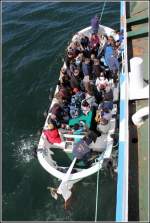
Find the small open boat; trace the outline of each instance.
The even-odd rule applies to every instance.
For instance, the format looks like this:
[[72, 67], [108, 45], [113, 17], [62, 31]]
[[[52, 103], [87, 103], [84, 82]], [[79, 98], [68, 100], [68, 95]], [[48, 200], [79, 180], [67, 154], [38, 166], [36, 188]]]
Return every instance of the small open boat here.
[[[109, 81], [113, 91], [113, 102], [112, 117], [110, 121], [110, 128], [107, 134], [102, 134], [101, 136], [97, 137], [96, 142], [92, 142], [89, 146], [91, 148], [95, 151], [97, 151], [97, 156], [93, 160], [92, 164], [88, 168], [81, 164], [76, 165], [74, 161], [72, 168], [68, 174], [68, 170], [73, 158], [72, 151], [74, 143], [76, 138], [84, 138], [85, 133], [78, 135], [72, 133], [68, 131], [62, 132], [59, 128], [59, 132], [61, 136], [62, 142], [58, 144], [59, 143], [50, 144], [44, 134], [42, 132], [38, 146], [37, 152], [37, 156], [39, 161], [42, 166], [47, 172], [60, 180], [67, 182], [67, 189], [64, 190], [70, 190], [74, 183], [78, 182], [78, 181], [95, 173], [101, 169], [103, 165], [104, 160], [111, 158], [111, 156], [114, 144], [114, 140], [112, 136], [114, 134], [117, 127], [118, 110], [119, 86], [114, 84], [111, 78]], [[101, 37], [101, 43], [99, 47], [99, 51], [102, 51], [105, 44], [106, 40], [105, 36], [115, 36], [115, 32], [110, 28], [100, 25], [98, 33]], [[75, 120], [69, 120], [69, 125], [72, 126], [75, 122], [83, 121], [87, 124], [89, 128], [92, 126], [93, 114], [91, 110], [86, 117], [83, 114]], [[87, 27], [79, 32], [73, 36], [72, 41], [80, 41], [81, 33], [88, 37], [90, 37], [92, 33], [91, 27]], [[70, 162], [68, 166], [60, 164], [55, 153], [57, 150], [62, 154], [61, 161], [67, 157]], [[43, 129], [47, 127], [48, 123], [48, 119], [50, 115], [50, 112], [46, 119], [45, 124]], [[55, 94], [58, 92], [58, 86], [56, 86]], [[50, 107], [53, 107], [54, 101], [53, 99]], [[59, 148], [61, 149], [53, 149], [55, 148]], [[66, 66], [64, 62], [64, 67]]]

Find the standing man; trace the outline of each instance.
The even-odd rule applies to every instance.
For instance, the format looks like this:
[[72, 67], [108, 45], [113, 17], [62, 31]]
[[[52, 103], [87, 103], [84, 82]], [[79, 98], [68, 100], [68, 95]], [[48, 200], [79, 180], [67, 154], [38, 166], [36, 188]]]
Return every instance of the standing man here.
[[96, 34], [98, 33], [99, 25], [99, 18], [96, 14], [91, 20], [91, 22], [92, 32]]
[[74, 143], [73, 148], [73, 154], [75, 158], [76, 156], [77, 160], [82, 160], [84, 162], [85, 166], [89, 167], [91, 164], [92, 153], [91, 148], [90, 150], [89, 145], [93, 142], [95, 143], [97, 138], [97, 134], [94, 132], [90, 130], [89, 131], [81, 140], [80, 138], [80, 141]]

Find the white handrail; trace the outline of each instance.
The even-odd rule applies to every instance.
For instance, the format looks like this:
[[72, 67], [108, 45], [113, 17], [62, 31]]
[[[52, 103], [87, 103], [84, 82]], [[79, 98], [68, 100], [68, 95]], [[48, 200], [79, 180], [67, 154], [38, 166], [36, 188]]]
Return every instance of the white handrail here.
[[128, 111], [128, 81], [127, 50], [127, 41], [126, 20], [126, 3], [125, 1], [121, 1], [121, 29], [123, 29], [124, 33], [123, 47], [122, 58], [122, 71], [120, 75], [120, 125], [119, 130], [120, 128], [119, 137], [119, 146], [118, 165], [118, 169], [117, 190], [117, 196], [116, 215], [116, 221], [119, 222], [127, 222], [128, 220], [128, 170], [129, 154], [128, 147], [129, 141], [128, 116], [129, 118]]

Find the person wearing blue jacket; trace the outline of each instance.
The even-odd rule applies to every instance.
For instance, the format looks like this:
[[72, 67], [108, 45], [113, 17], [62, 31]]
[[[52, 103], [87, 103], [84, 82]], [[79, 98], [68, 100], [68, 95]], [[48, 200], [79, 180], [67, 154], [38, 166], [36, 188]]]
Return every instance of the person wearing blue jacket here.
[[119, 69], [119, 63], [117, 57], [116, 58], [115, 53], [112, 45], [110, 44], [106, 44], [104, 50], [104, 55], [105, 61], [109, 68], [113, 73], [116, 73]]

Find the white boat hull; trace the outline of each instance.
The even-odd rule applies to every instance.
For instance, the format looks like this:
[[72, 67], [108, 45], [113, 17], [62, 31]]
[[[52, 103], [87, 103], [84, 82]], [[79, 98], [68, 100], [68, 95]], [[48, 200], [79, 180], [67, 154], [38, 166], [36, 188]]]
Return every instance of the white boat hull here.
[[[53, 160], [52, 156], [53, 152], [50, 149], [50, 145], [42, 133], [39, 143], [37, 152], [37, 156], [39, 161], [41, 165], [47, 172], [60, 180], [63, 180], [65, 173], [61, 172], [62, 171], [57, 170], [57, 163]], [[75, 183], [82, 179], [91, 175], [95, 173], [102, 168], [103, 160], [106, 158], [110, 158], [112, 150], [113, 144], [113, 138], [112, 140], [111, 135], [114, 131], [115, 127], [115, 120], [112, 120], [112, 127], [107, 135], [107, 145], [105, 150], [101, 155], [90, 168], [80, 170], [79, 172], [73, 173], [70, 176], [69, 180], [71, 183]], [[114, 30], [110, 28], [100, 25], [99, 28], [99, 33], [103, 35], [108, 35], [106, 36], [114, 35]], [[78, 32], [79, 34], [83, 33], [85, 35], [90, 36], [92, 32], [91, 27], [88, 27]], [[64, 149], [65, 144], [61, 144], [52, 146], [55, 148], [56, 147], [63, 149]], [[72, 41], [74, 41], [79, 37], [77, 35], [73, 36]], [[47, 124], [48, 116], [45, 123], [45, 127]], [[58, 87], [57, 85], [55, 93], [56, 92], [58, 91]], [[53, 102], [53, 101], [52, 101], [51, 106], [52, 108]]]

